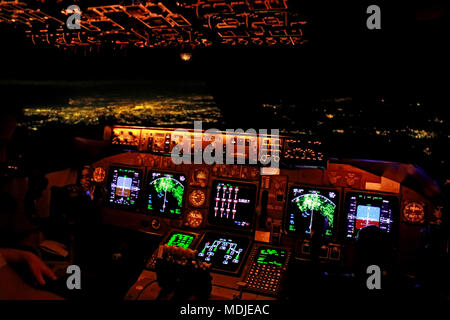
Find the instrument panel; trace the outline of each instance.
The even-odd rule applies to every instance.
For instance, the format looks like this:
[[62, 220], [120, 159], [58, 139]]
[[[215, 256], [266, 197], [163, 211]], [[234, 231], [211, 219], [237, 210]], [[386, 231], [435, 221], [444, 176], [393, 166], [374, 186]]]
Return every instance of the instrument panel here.
[[[259, 136], [256, 132], [247, 132], [237, 130], [229, 132], [217, 131], [223, 135], [223, 145], [222, 149], [224, 153], [229, 153], [239, 162], [239, 158], [247, 160], [255, 154], [262, 163], [267, 163], [269, 157], [277, 163], [281, 162], [287, 165], [309, 165], [325, 167], [327, 159], [321, 141], [312, 139], [303, 139], [264, 133]], [[191, 151], [196, 152], [204, 150], [210, 145], [210, 141], [203, 138], [208, 135], [202, 130], [184, 130], [182, 135], [174, 129], [166, 128], [149, 128], [130, 126], [113, 126], [111, 130], [110, 140], [112, 144], [141, 152], [165, 155], [169, 155], [177, 145], [182, 145], [186, 143], [191, 146]], [[197, 185], [203, 186], [208, 176], [200, 169], [192, 173]], [[256, 178], [258, 172], [249, 168], [246, 168], [237, 176], [244, 179], [251, 179]], [[215, 167], [219, 171], [228, 171], [228, 175], [237, 175], [238, 166], [223, 166]], [[265, 151], [258, 156], [258, 149]]]
[[[427, 214], [423, 199], [400, 202], [400, 194], [383, 193], [316, 183], [312, 174], [319, 169], [282, 169], [280, 173], [275, 175], [261, 175], [259, 167], [248, 165], [180, 165], [168, 170], [165, 163], [172, 158], [165, 156], [152, 156], [151, 161], [142, 162], [142, 153], [132, 153], [128, 155], [134, 161], [109, 161], [105, 160], [92, 167], [91, 184], [103, 187], [103, 205], [106, 211], [110, 208], [153, 217], [170, 226], [192, 229], [215, 228], [253, 233], [257, 229], [267, 229], [268, 224], [260, 219], [271, 220], [273, 224], [280, 224], [284, 239], [309, 237], [312, 226], [323, 228], [326, 236], [333, 241], [352, 239], [361, 228], [374, 224], [389, 234], [400, 222], [415, 225], [425, 224]], [[304, 179], [293, 174], [298, 171], [311, 172], [311, 176]], [[247, 175], [245, 180], [240, 178], [243, 172], [255, 172], [259, 173]], [[144, 164], [151, 163], [151, 167], [136, 164]], [[181, 220], [178, 224], [172, 220]]]
[[[392, 235], [395, 241], [400, 240], [400, 236], [420, 238], [420, 231], [417, 227], [426, 224], [431, 217], [430, 204], [424, 197], [403, 186], [391, 189], [371, 190], [378, 176], [349, 165], [328, 163], [326, 167], [282, 167], [277, 170], [268, 170], [257, 165], [243, 164], [187, 164], [175, 165], [170, 156], [135, 152], [129, 152], [112, 156], [93, 164], [91, 170], [91, 182], [96, 188], [96, 195], [101, 207], [104, 223], [154, 234], [164, 237], [163, 244], [197, 250], [197, 259], [212, 264], [212, 271], [223, 276], [239, 278], [245, 291], [271, 296], [278, 296], [288, 262], [294, 260], [300, 263], [311, 261], [316, 253], [321, 263], [344, 266], [351, 265], [355, 238], [359, 230], [367, 226], [375, 226]], [[318, 250], [313, 251], [312, 230], [323, 234], [324, 241]], [[156, 260], [155, 252], [148, 261], [147, 270], [151, 270]], [[354, 179], [339, 179], [343, 176]]]
[[[183, 226], [194, 229], [198, 229], [207, 223], [211, 226], [227, 227], [232, 230], [251, 230], [254, 222], [254, 212], [256, 204], [258, 185], [256, 181], [243, 183], [217, 177], [212, 181], [203, 180], [199, 185], [199, 173], [203, 179], [210, 176], [206, 169], [194, 169], [183, 172], [174, 172], [134, 166], [114, 164], [110, 166], [108, 179], [99, 180], [92, 177], [92, 182], [98, 185], [103, 185], [105, 194], [103, 204], [106, 210], [111, 209], [118, 209], [143, 215], [157, 217], [166, 222], [175, 219], [184, 221]], [[94, 173], [98, 171], [101, 167], [96, 167], [93, 171]]]
[[190, 48], [217, 46], [260, 47], [294, 47], [302, 45], [308, 41], [305, 37], [307, 21], [304, 14], [286, 0], [229, 1], [214, 0], [194, 1], [179, 0], [175, 4], [152, 1], [132, 2], [120, 2], [114, 1], [97, 3], [93, 6], [82, 6], [83, 13], [80, 17], [79, 28], [75, 28], [69, 33], [65, 32], [65, 21], [74, 13], [79, 12], [80, 8], [76, 9], [67, 8], [70, 2], [59, 1], [55, 6], [36, 8], [37, 4], [30, 1], [0, 1], [0, 22], [13, 23], [21, 26], [34, 45], [47, 47], [52, 46], [70, 48], [76, 46], [96, 47], [107, 41], [125, 47], [157, 47], [161, 48], [170, 47], [184, 48], [187, 43]]

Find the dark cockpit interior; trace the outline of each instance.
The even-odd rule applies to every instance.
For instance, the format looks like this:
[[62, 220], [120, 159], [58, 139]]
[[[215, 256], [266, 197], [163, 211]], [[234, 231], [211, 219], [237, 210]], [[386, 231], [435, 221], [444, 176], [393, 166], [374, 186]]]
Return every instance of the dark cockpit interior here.
[[[371, 298], [446, 301], [450, 296], [448, 281], [449, 257], [448, 206], [448, 116], [443, 110], [449, 101], [442, 79], [434, 75], [444, 68], [446, 52], [441, 42], [450, 11], [443, 5], [428, 11], [425, 4], [404, 12], [386, 3], [382, 30], [367, 30], [365, 5], [313, 4], [284, 0], [121, 1], [75, 2], [81, 10], [68, 9], [69, 2], [0, 1], [0, 24], [4, 70], [0, 80], [1, 96], [0, 144], [1, 150], [0, 299], [139, 300], [205, 301], [210, 300], [244, 301], [254, 300], [293, 302], [316, 298], [345, 299]], [[407, 29], [424, 38], [419, 47]], [[80, 20], [70, 20], [71, 15], [80, 13]]]

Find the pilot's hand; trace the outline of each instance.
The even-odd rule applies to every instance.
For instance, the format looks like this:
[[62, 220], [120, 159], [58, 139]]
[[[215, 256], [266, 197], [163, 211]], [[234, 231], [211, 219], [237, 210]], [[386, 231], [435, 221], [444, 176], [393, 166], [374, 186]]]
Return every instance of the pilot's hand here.
[[53, 271], [38, 257], [32, 253], [30, 252], [25, 252], [25, 260], [29, 266], [30, 270], [40, 285], [44, 285], [46, 283], [44, 277], [45, 276], [53, 280], [56, 280], [57, 278]]
[[5, 248], [0, 248], [0, 252], [6, 261], [15, 263], [20, 262], [26, 262], [29, 267], [31, 272], [41, 286], [46, 283], [44, 276], [56, 281], [57, 278], [53, 272], [41, 259], [31, 252], [20, 250]]

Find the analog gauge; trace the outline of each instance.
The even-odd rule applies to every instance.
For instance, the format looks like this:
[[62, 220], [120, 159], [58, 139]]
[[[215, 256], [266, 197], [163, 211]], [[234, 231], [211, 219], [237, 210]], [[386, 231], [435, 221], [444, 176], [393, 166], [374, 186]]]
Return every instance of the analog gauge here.
[[193, 175], [193, 179], [194, 183], [201, 186], [202, 187], [206, 187], [208, 179], [208, 174], [205, 170], [199, 169], [198, 169], [194, 171]]
[[100, 183], [104, 181], [106, 174], [105, 169], [101, 167], [96, 167], [93, 173], [93, 179], [96, 183]]
[[158, 230], [161, 226], [161, 225], [158, 219], [154, 219], [151, 221], [151, 225], [154, 230]]
[[189, 195], [189, 202], [192, 206], [196, 207], [200, 207], [201, 206], [205, 203], [206, 197], [205, 192], [199, 189], [194, 189]]
[[197, 210], [193, 210], [189, 212], [186, 217], [186, 225], [192, 228], [199, 228], [201, 225], [203, 221], [203, 216], [201, 212]]
[[415, 202], [410, 202], [404, 207], [403, 211], [403, 215], [405, 220], [411, 223], [422, 223], [424, 222], [425, 212], [424, 206], [422, 204]]

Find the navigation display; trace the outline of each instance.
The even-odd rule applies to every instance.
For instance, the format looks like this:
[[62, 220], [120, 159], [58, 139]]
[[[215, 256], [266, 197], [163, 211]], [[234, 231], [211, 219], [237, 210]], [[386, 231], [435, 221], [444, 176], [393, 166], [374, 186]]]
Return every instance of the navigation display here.
[[269, 265], [281, 267], [285, 264], [288, 253], [289, 252], [285, 249], [268, 247], [259, 247], [255, 256], [255, 260], [254, 260], [256, 263]]
[[310, 234], [312, 226], [322, 224], [325, 232], [324, 232], [326, 236], [331, 236], [334, 234], [336, 217], [339, 204], [339, 193], [335, 190], [315, 188], [292, 186], [289, 191], [287, 212], [285, 226], [287, 232], [297, 234]]
[[181, 217], [185, 191], [186, 175], [179, 173], [173, 173], [151, 172], [149, 175], [147, 187], [147, 198], [146, 209], [152, 213], [167, 217]]
[[239, 183], [215, 180], [211, 190], [211, 205], [208, 216], [208, 222], [214, 225], [234, 227], [238, 229], [250, 229], [252, 224], [254, 213], [256, 198], [256, 186], [252, 184]]
[[392, 217], [394, 212], [398, 210], [398, 199], [394, 196], [349, 192], [346, 196], [346, 207], [347, 223], [346, 238], [353, 238], [359, 230], [367, 226], [373, 225], [378, 227], [382, 230], [389, 233], [391, 230], [393, 221]]
[[142, 170], [133, 168], [119, 167], [111, 167], [109, 171], [109, 175], [108, 192], [109, 196], [106, 203], [110, 206], [125, 208], [136, 208], [140, 192], [141, 182], [143, 174]]
[[237, 272], [242, 264], [248, 250], [249, 243], [249, 239], [242, 237], [226, 235], [221, 235], [214, 233], [207, 233], [197, 249], [198, 253], [198, 258], [208, 263], [211, 263], [213, 268], [219, 270], [231, 272]]
[[191, 234], [187, 233], [179, 232], [172, 232], [168, 238], [167, 239], [166, 244], [169, 246], [181, 247], [186, 249], [190, 248], [195, 238], [195, 236]]

